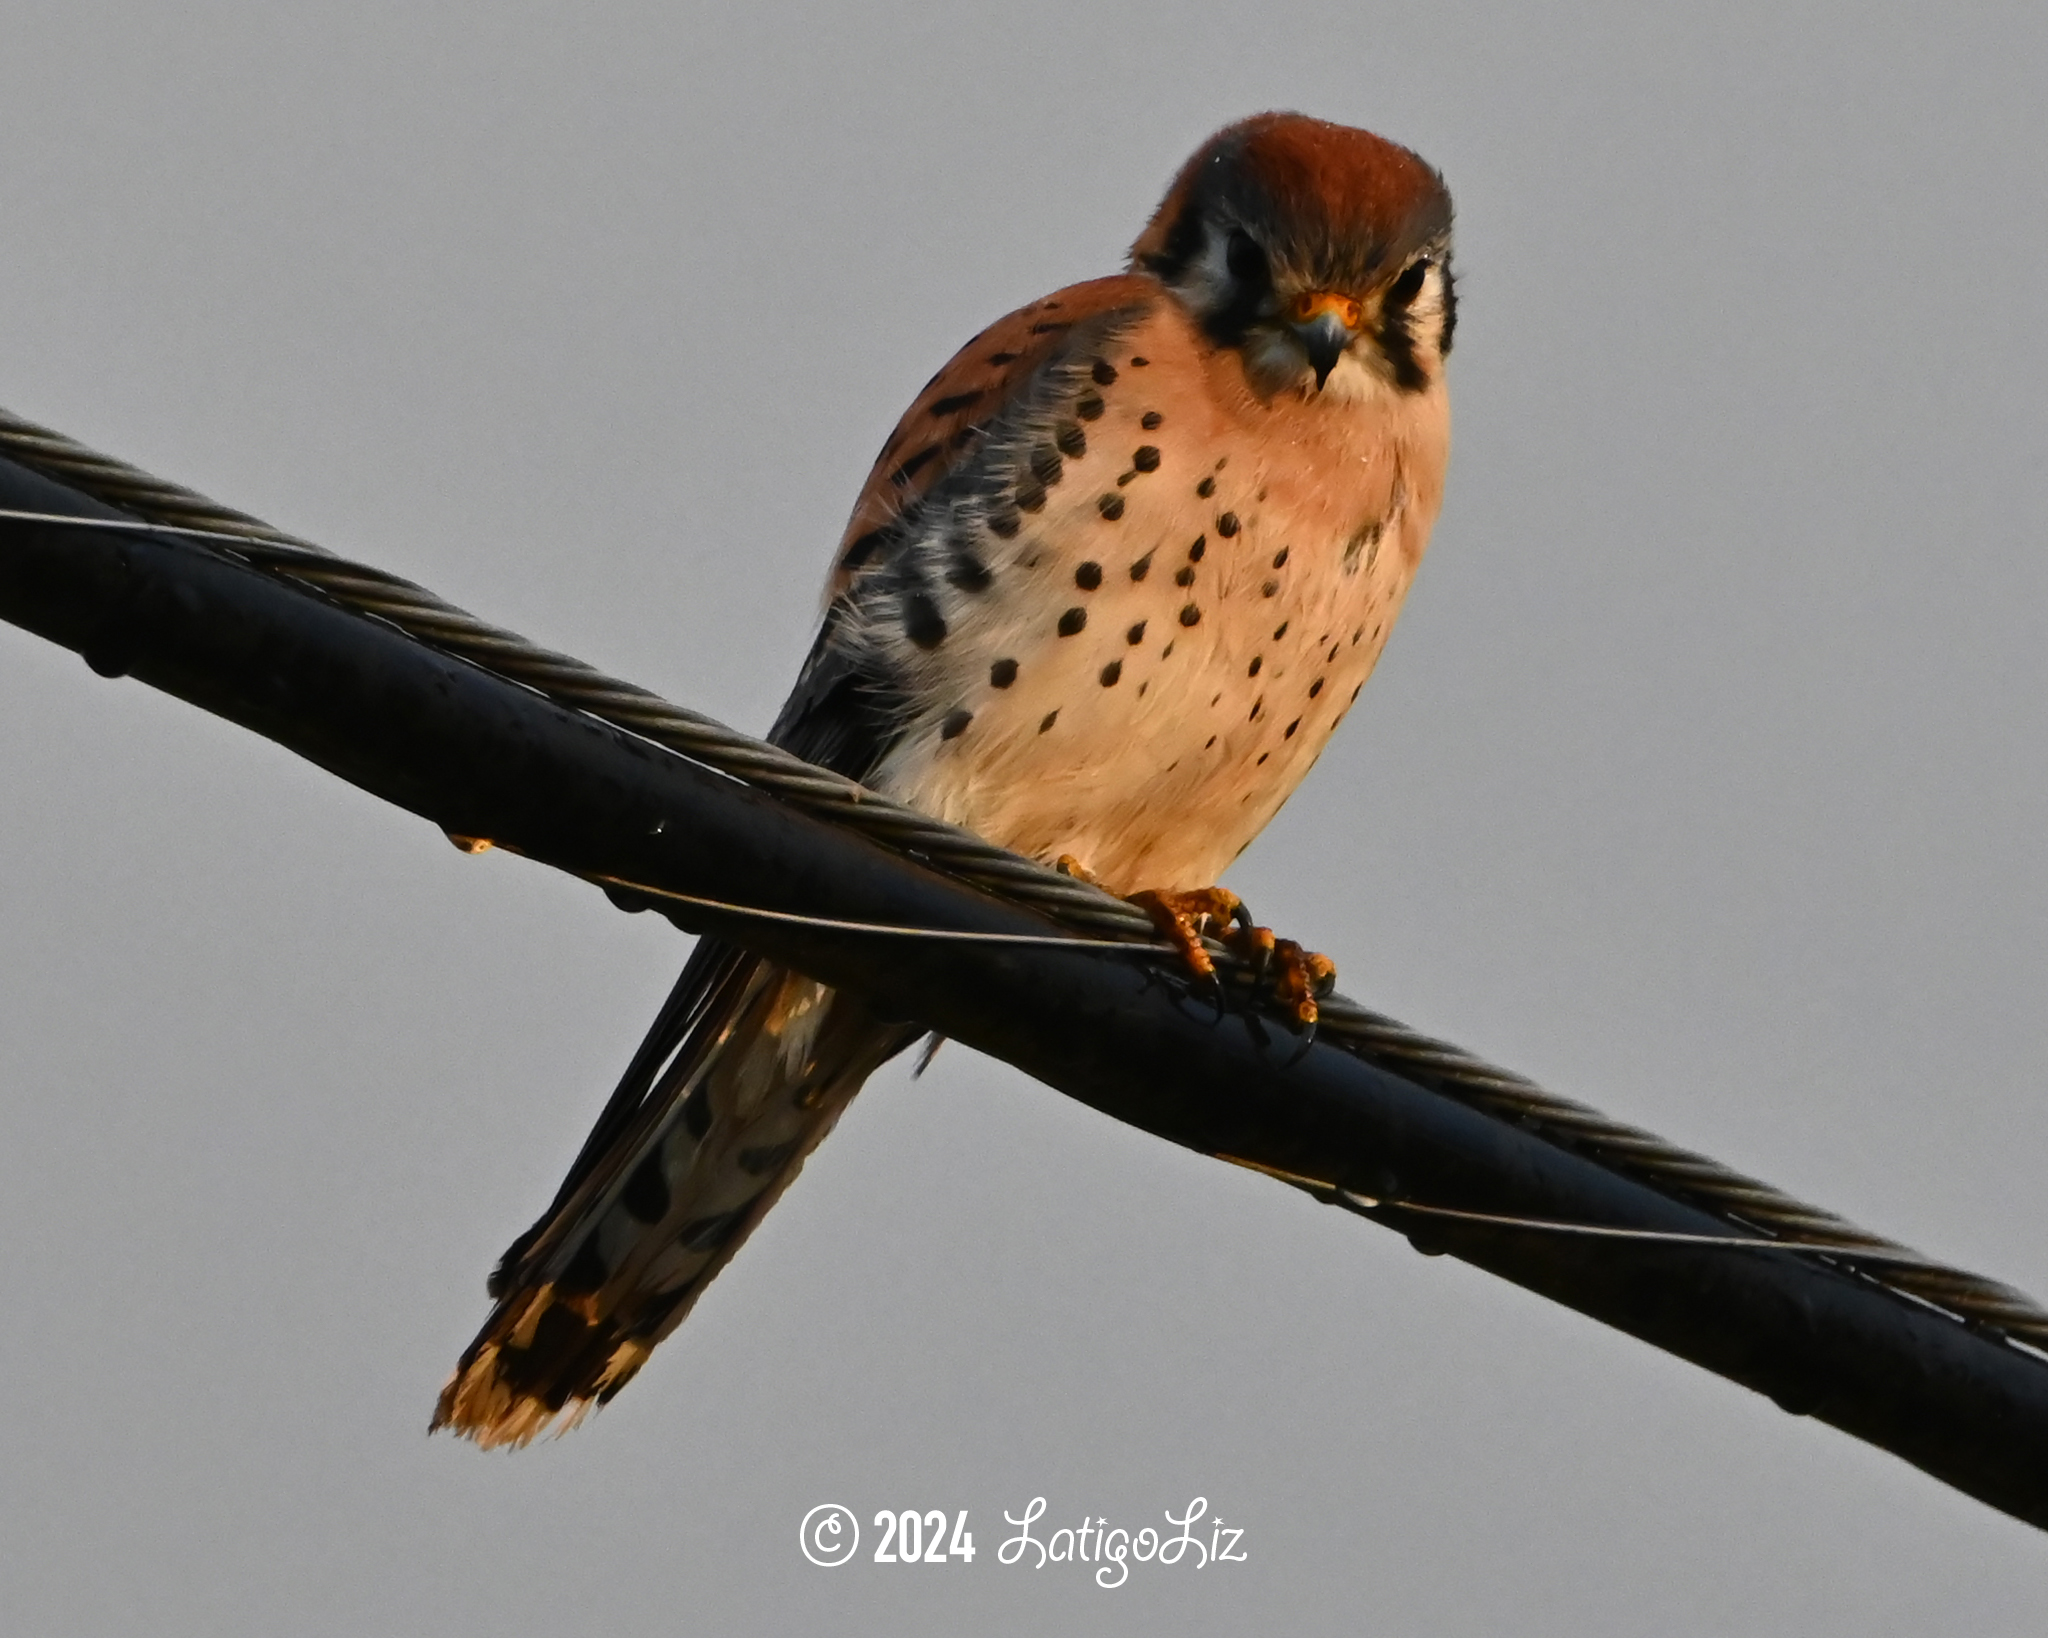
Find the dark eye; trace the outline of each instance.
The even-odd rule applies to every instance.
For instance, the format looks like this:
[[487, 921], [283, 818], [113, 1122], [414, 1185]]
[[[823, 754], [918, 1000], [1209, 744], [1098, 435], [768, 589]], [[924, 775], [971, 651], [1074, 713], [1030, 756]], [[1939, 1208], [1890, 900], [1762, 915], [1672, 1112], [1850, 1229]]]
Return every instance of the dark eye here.
[[1400, 275], [1389, 289], [1388, 299], [1397, 304], [1405, 305], [1413, 301], [1421, 292], [1430, 264], [1426, 258], [1410, 264]]
[[1240, 229], [1232, 231], [1226, 247], [1226, 265], [1231, 277], [1241, 283], [1262, 285], [1270, 281], [1270, 272], [1266, 256], [1262, 248], [1249, 234]]

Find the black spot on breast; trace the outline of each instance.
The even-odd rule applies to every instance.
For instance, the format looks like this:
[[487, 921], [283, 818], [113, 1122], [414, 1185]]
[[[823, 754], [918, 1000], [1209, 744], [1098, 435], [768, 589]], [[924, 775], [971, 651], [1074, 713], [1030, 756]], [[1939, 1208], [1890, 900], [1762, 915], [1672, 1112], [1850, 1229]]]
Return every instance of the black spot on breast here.
[[1099, 682], [1104, 687], [1114, 686], [1121, 678], [1122, 660], [1115, 660], [1104, 666], [1099, 674]]
[[1156, 411], [1148, 411], [1141, 418], [1141, 427], [1147, 430], [1155, 430], [1163, 424], [1163, 415]]
[[1310, 698], [1318, 697], [1325, 684], [1325, 678], [1318, 677], [1312, 684], [1308, 692]]
[[1269, 758], [1270, 752], [1262, 752], [1256, 760], [1256, 765], [1261, 765]]
[[1217, 736], [1212, 735], [1207, 741], [1204, 747], [1205, 750], [1214, 747], [1217, 740]]
[[1169, 640], [1164, 646], [1161, 652], [1161, 659], [1170, 658], [1174, 650], [1175, 645], [1174, 641]]
[[1082, 393], [1075, 403], [1075, 412], [1083, 420], [1093, 420], [1099, 418], [1105, 411], [1105, 400], [1098, 394], [1091, 390]]
[[953, 740], [963, 734], [971, 722], [974, 714], [970, 711], [963, 708], [953, 710], [942, 719], [941, 728], [941, 740]]
[[1233, 537], [1239, 532], [1240, 522], [1235, 512], [1225, 512], [1218, 517], [1216, 524], [1217, 532], [1226, 538]]
[[1157, 470], [1161, 463], [1161, 454], [1156, 445], [1140, 445], [1132, 454], [1132, 466], [1139, 472], [1149, 473]]
[[1064, 464], [1058, 451], [1050, 443], [1041, 443], [1033, 448], [1030, 458], [1030, 467], [1034, 476], [1048, 486], [1057, 484], [1063, 476]]
[[1002, 507], [990, 512], [986, 523], [991, 532], [1000, 538], [1007, 539], [1013, 538], [1020, 532], [1021, 518], [1016, 510], [1008, 507]]
[[1076, 421], [1062, 421], [1055, 428], [1055, 444], [1059, 451], [1071, 458], [1079, 458], [1085, 454], [1086, 448], [1085, 432]]
[[1015, 682], [1020, 667], [1014, 658], [1002, 658], [993, 663], [990, 670], [990, 685], [997, 689], [1007, 689]]
[[1102, 517], [1111, 521], [1119, 520], [1124, 512], [1124, 499], [1120, 495], [1105, 493], [1099, 497], [1096, 504]]
[[1042, 734], [1048, 731], [1054, 726], [1059, 713], [1057, 708], [1047, 714], [1042, 718], [1037, 731]]
[[869, 560], [885, 538], [887, 530], [878, 528], [867, 532], [858, 537], [850, 544], [840, 560], [840, 567], [849, 570], [857, 570]]
[[1142, 356], [1133, 356], [1130, 361], [1131, 366], [1139, 368], [1146, 367], [1149, 365], [1149, 359]]
[[1289, 557], [1291, 548], [1283, 546], [1274, 556], [1272, 560], [1272, 567], [1276, 569], [1284, 567]]
[[1145, 634], [1147, 622], [1141, 620], [1132, 625], [1127, 631], [1126, 636], [1127, 643], [1134, 646], [1142, 642]]
[[701, 1082], [684, 1103], [681, 1112], [682, 1123], [692, 1138], [701, 1140], [708, 1131], [711, 1124], [711, 1113], [708, 1083]]
[[1276, 596], [1279, 589], [1279, 582], [1272, 580], [1268, 580], [1262, 583], [1261, 590], [1263, 597], [1270, 598]]
[[1198, 624], [1201, 618], [1201, 612], [1198, 606], [1191, 602], [1183, 606], [1178, 617], [1181, 624], [1185, 627], [1192, 627]]
[[1283, 621], [1275, 630], [1273, 634], [1273, 639], [1277, 641], [1284, 637], [1289, 628], [1290, 622]]
[[1106, 386], [1116, 382], [1119, 373], [1114, 366], [1104, 359], [1098, 358], [1092, 363], [1091, 374], [1093, 379], [1098, 385]]
[[904, 596], [901, 605], [904, 634], [919, 648], [929, 650], [936, 648], [946, 639], [948, 628], [935, 600], [927, 592], [917, 591]]
[[1087, 615], [1085, 608], [1074, 607], [1065, 611], [1058, 620], [1056, 629], [1059, 637], [1069, 637], [1080, 633], [1086, 625]]
[[1196, 572], [1192, 566], [1184, 566], [1175, 573], [1175, 584], [1184, 587], [1192, 585], [1196, 577]]
[[1370, 571], [1376, 561], [1380, 541], [1384, 531], [1384, 522], [1371, 521], [1357, 529], [1345, 545], [1342, 560], [1346, 573], [1353, 573], [1361, 550], [1365, 551], [1365, 568]]
[[1014, 352], [1006, 351], [999, 351], [988, 356], [988, 362], [998, 366], [1005, 366], [1016, 361], [1020, 355]]
[[975, 389], [936, 400], [930, 407], [928, 413], [935, 418], [942, 418], [956, 413], [968, 407], [984, 396], [985, 389]]
[[1198, 536], [1190, 546], [1187, 555], [1190, 562], [1200, 562], [1204, 556], [1206, 551], [1206, 536]]
[[1067, 321], [1042, 321], [1031, 326], [1031, 333], [1035, 335], [1044, 335], [1060, 333], [1071, 328], [1071, 323]]
[[1149, 573], [1154, 553], [1149, 550], [1145, 555], [1131, 564], [1129, 571], [1130, 578], [1135, 582], [1143, 581]]
[[1216, 487], [1214, 476], [1205, 476], [1196, 486], [1196, 494], [1202, 498], [1208, 498], [1213, 495]]
[[897, 487], [906, 487], [919, 471], [940, 455], [939, 445], [930, 445], [905, 460], [890, 476], [889, 481]]
[[1016, 505], [1026, 513], [1035, 513], [1043, 509], [1047, 498], [1047, 489], [1036, 478], [1023, 480], [1018, 486], [1014, 497]]
[[1248, 676], [1256, 676], [1262, 668], [1262, 656], [1254, 656], [1249, 665]]
[[1292, 738], [1300, 726], [1300, 719], [1298, 718], [1288, 724], [1284, 732], [1283, 738]]
[[659, 1221], [669, 1209], [670, 1193], [663, 1169], [660, 1151], [656, 1148], [650, 1152], [634, 1170], [620, 1196], [621, 1202], [632, 1217], [643, 1224], [651, 1224]]
[[1075, 583], [1083, 590], [1092, 591], [1101, 587], [1103, 576], [1101, 565], [1092, 561], [1087, 561], [1078, 565], [1075, 571]]
[[1262, 698], [1255, 702], [1248, 716], [1248, 720], [1256, 720], [1261, 714], [1263, 707], [1263, 700]]

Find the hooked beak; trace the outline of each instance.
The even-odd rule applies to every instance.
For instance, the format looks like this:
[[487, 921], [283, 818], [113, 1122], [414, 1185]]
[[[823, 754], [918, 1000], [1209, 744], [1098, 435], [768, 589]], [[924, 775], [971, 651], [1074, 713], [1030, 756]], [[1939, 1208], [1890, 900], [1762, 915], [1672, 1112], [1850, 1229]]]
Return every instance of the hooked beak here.
[[1300, 342], [1315, 373], [1317, 389], [1321, 391], [1340, 358], [1358, 334], [1362, 323], [1362, 313], [1357, 301], [1333, 292], [1312, 292], [1295, 299], [1290, 317], [1290, 327]]

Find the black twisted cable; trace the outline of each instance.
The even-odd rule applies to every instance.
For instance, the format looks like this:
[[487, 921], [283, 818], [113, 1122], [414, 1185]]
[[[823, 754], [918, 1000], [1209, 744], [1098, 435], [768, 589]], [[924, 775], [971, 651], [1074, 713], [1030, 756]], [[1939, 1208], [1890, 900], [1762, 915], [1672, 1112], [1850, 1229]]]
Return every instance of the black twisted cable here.
[[[1156, 936], [1149, 916], [1100, 890], [899, 804], [711, 719], [479, 619], [396, 575], [336, 555], [0, 409], [0, 454], [155, 528], [194, 538], [257, 570], [299, 582], [344, 607], [385, 622], [415, 639], [868, 837], [1072, 928], [1118, 942], [1149, 942]], [[1544, 1089], [1530, 1081], [1335, 994], [1320, 1003], [1322, 1037], [1364, 1059], [1587, 1156], [1618, 1172], [1771, 1239], [1821, 1239], [1871, 1254], [1880, 1261], [1839, 1267], [1974, 1324], [2048, 1351], [2048, 1312], [2022, 1293], [1986, 1277], [1948, 1267], [1710, 1159]], [[1250, 974], [1230, 951], [1211, 945], [1219, 970], [1240, 994], [1252, 990]], [[1330, 1199], [1342, 1196], [1336, 1180], [1294, 1179]]]

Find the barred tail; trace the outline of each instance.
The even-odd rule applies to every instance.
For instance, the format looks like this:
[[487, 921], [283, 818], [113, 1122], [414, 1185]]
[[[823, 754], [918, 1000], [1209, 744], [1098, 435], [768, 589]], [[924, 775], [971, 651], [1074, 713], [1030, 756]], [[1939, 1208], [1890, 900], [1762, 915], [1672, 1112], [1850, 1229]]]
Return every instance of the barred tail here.
[[699, 950], [549, 1213], [511, 1248], [491, 1284], [497, 1305], [441, 1393], [432, 1428], [448, 1427], [484, 1446], [523, 1445], [553, 1425], [563, 1432], [620, 1391], [760, 1221], [870, 1073], [917, 1037], [915, 1026], [880, 1022], [857, 1001], [766, 961], [710, 946]]

